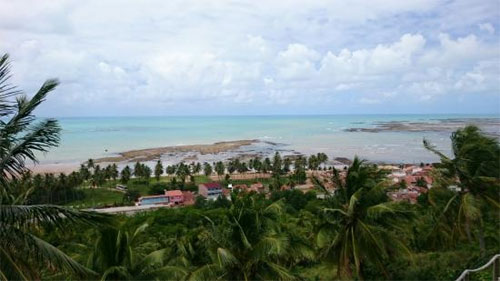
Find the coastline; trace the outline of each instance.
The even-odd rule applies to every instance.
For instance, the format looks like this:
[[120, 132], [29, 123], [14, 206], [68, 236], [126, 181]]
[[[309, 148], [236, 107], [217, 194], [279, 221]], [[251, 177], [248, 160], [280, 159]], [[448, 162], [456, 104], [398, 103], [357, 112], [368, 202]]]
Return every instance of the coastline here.
[[[64, 128], [62, 145], [49, 155], [48, 159], [41, 158], [41, 164], [29, 165], [34, 173], [67, 173], [79, 169], [80, 164], [91, 158], [102, 166], [115, 162], [120, 168], [138, 161], [153, 167], [157, 159], [168, 165], [180, 163], [226, 161], [237, 158], [244, 162], [255, 157], [271, 157], [277, 151], [283, 156], [309, 155], [321, 152], [326, 153], [334, 164], [340, 159], [351, 159], [356, 155], [373, 163], [429, 163], [439, 160], [421, 146], [424, 138], [429, 140], [445, 153], [450, 153], [449, 137], [452, 131], [467, 124], [476, 124], [489, 136], [500, 138], [500, 118], [494, 116], [482, 117], [448, 116], [403, 116], [391, 117], [382, 115], [369, 117], [302, 116], [290, 117], [243, 117], [234, 118], [212, 117], [194, 117], [190, 118], [172, 117], [131, 118], [63, 119], [61, 124]], [[148, 126], [144, 125], [144, 119], [148, 119]]]
[[31, 163], [26, 165], [31, 171], [34, 174], [41, 174], [50, 173], [57, 174], [61, 173], [68, 174], [79, 169], [81, 163], [77, 163], [73, 162], [71, 163], [51, 163], [35, 164]]

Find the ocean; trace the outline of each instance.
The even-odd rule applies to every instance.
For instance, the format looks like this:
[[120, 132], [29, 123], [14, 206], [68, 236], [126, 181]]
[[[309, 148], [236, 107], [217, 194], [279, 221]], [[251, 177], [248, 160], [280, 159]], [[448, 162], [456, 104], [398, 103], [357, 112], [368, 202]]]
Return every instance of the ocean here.
[[[58, 118], [63, 129], [60, 146], [41, 156], [39, 161], [43, 164], [80, 163], [88, 159], [115, 155], [120, 152], [138, 149], [191, 144], [209, 144], [220, 141], [248, 139], [256, 139], [280, 144], [283, 149], [308, 154], [326, 152], [330, 159], [337, 157], [353, 158], [355, 155], [371, 161], [399, 163], [416, 163], [438, 161], [437, 157], [423, 148], [422, 139], [427, 138], [445, 153], [450, 154], [450, 131], [381, 131], [377, 132], [345, 131], [351, 128], [375, 128], [379, 122], [410, 122], [435, 123], [443, 120], [473, 118], [499, 118], [499, 116], [483, 115], [320, 115], [316, 116], [202, 116], [180, 117], [92, 117]], [[486, 129], [498, 133], [498, 125]]]

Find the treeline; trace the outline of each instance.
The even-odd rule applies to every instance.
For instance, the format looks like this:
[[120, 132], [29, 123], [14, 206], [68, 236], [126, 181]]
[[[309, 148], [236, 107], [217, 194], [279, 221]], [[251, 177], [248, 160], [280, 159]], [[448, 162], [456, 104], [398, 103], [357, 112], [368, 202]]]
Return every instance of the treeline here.
[[13, 179], [11, 185], [13, 189], [12, 193], [17, 195], [24, 194], [27, 204], [65, 204], [72, 201], [84, 198], [84, 193], [77, 188], [82, 184], [84, 180], [78, 172], [73, 172], [68, 175], [61, 173], [57, 175], [52, 173], [38, 174], [34, 175], [29, 171], [22, 174], [21, 177]]
[[[144, 163], [136, 162], [132, 168], [128, 165], [120, 170], [116, 164], [112, 164], [102, 167], [91, 159], [80, 165], [80, 169], [69, 174], [62, 173], [56, 174], [52, 173], [38, 174], [33, 175], [30, 171], [23, 173], [21, 177], [13, 180], [14, 192], [19, 195], [28, 192], [27, 203], [32, 204], [65, 204], [85, 198], [81, 188], [95, 188], [103, 186], [109, 181], [118, 182], [126, 184], [133, 178], [145, 185], [149, 185], [151, 177], [155, 177], [158, 182], [163, 174], [173, 177], [170, 183], [160, 184], [152, 184], [149, 194], [159, 194], [165, 189], [197, 190], [194, 176], [202, 174], [209, 176], [215, 174], [219, 176], [219, 180], [224, 180], [228, 181], [233, 173], [243, 173], [250, 172], [266, 174], [272, 173], [275, 180], [275, 184], [278, 188], [283, 181], [282, 176], [286, 175], [290, 185], [303, 184], [307, 178], [306, 173], [307, 169], [317, 170], [328, 161], [328, 157], [323, 152], [307, 157], [302, 156], [290, 157], [282, 157], [277, 151], [272, 159], [268, 158], [261, 159], [257, 157], [245, 162], [238, 159], [233, 159], [227, 162], [202, 163], [194, 162], [189, 164], [181, 163], [174, 165], [169, 165], [164, 168], [162, 162], [158, 161], [153, 169]], [[133, 202], [139, 195], [138, 191], [131, 190], [125, 197], [126, 201]]]
[[[312, 155], [307, 158], [301, 155], [292, 157], [283, 157], [277, 151], [272, 159], [268, 157], [263, 159], [256, 157], [246, 162], [239, 159], [232, 159], [226, 162], [219, 161], [211, 163], [207, 162], [202, 163], [196, 162], [192, 162], [188, 164], [182, 162], [175, 165], [169, 165], [164, 169], [162, 162], [158, 160], [153, 171], [150, 168], [138, 162], [134, 166], [134, 176], [148, 179], [154, 171], [155, 179], [159, 180], [162, 175], [175, 176], [179, 178], [181, 182], [185, 182], [189, 177], [203, 173], [206, 177], [215, 174], [221, 178], [226, 175], [230, 175], [236, 172], [241, 173], [252, 172], [265, 174], [270, 173], [277, 175], [283, 175], [295, 170], [297, 175], [296, 178], [301, 184], [305, 179], [305, 170], [317, 170], [322, 168], [321, 166], [326, 164], [328, 158], [325, 153], [320, 153]], [[125, 183], [130, 179], [130, 166], [125, 166], [126, 172], [122, 177], [122, 182]], [[326, 165], [323, 169], [327, 169]], [[327, 168], [332, 170], [332, 167]]]

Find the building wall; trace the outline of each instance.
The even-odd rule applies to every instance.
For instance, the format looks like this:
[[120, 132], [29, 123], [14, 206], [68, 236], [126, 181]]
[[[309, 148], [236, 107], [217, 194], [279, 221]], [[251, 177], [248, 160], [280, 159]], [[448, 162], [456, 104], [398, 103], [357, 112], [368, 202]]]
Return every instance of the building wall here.
[[169, 199], [170, 203], [182, 203], [183, 201], [183, 196], [170, 196]]
[[198, 193], [204, 197], [206, 198], [213, 199], [217, 198], [218, 197], [223, 193], [222, 188], [223, 187], [215, 189], [214, 188], [208, 189], [204, 184], [200, 184], [198, 189]]
[[198, 193], [204, 197], [206, 197], [204, 198], [208, 197], [208, 191], [206, 187], [204, 186], [206, 185], [200, 184], [198, 187]]

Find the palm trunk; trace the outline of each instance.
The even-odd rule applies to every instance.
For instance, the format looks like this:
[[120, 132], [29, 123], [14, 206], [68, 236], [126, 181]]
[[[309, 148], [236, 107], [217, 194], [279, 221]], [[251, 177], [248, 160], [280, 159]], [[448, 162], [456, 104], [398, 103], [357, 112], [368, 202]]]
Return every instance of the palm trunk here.
[[472, 242], [472, 237], [470, 227], [470, 223], [468, 218], [466, 218], [465, 221], [465, 230], [469, 244], [470, 243]]
[[484, 231], [482, 223], [479, 227], [479, 230], [478, 237], [480, 249], [481, 257], [484, 257], [485, 255], [485, 246]]

